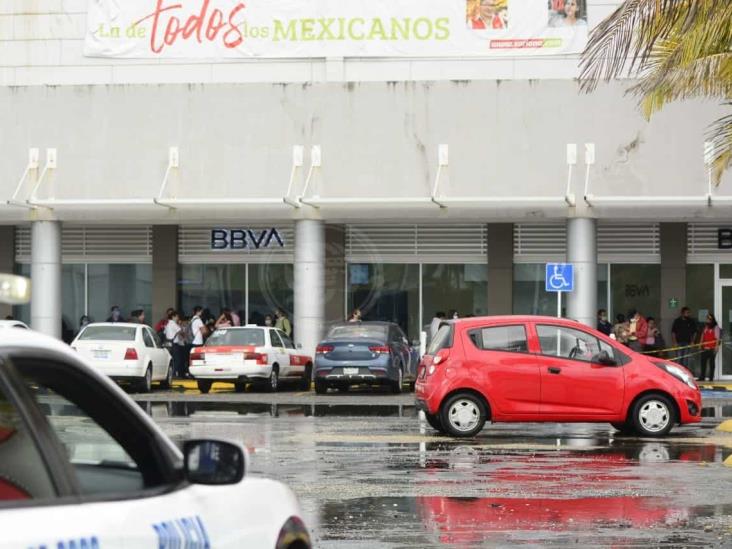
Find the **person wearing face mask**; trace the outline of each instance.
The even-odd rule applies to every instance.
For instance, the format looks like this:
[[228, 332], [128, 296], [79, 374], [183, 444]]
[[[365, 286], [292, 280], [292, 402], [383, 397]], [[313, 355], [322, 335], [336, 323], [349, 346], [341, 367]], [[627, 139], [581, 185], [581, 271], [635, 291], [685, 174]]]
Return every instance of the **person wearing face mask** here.
[[83, 315], [80, 319], [80, 324], [79, 333], [88, 325], [91, 323], [90, 317], [86, 315]]
[[119, 306], [115, 306], [111, 307], [110, 312], [110, 316], [107, 320], [108, 323], [118, 323], [122, 322], [122, 314]]
[[646, 319], [636, 310], [631, 310], [628, 314], [627, 318], [629, 319], [630, 327], [629, 331], [628, 344], [631, 349], [637, 352], [643, 352], [643, 347], [648, 335], [648, 325]]
[[604, 334], [608, 336], [613, 332], [613, 325], [608, 321], [608, 317], [606, 309], [599, 309], [597, 317], [598, 317], [597, 324], [597, 330]]
[[273, 327], [274, 325], [274, 323], [272, 315], [269, 315], [269, 314], [264, 317], [264, 326], [269, 327]]
[[721, 343], [721, 330], [713, 314], [708, 314], [701, 335], [700, 343], [702, 348], [701, 359], [701, 368], [699, 380], [704, 381], [708, 370], [708, 380], [713, 381], [714, 375], [716, 355]]

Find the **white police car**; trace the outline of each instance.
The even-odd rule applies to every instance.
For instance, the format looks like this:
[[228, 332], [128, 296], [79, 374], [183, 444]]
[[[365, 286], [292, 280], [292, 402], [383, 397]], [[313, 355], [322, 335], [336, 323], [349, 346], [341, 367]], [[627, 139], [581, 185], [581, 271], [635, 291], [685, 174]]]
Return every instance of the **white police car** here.
[[81, 357], [60, 342], [29, 331], [0, 331], [0, 547], [69, 549], [94, 548], [242, 548], [305, 549], [311, 546], [295, 497], [286, 486], [270, 480], [244, 477], [248, 456], [241, 445], [213, 440], [186, 441], [181, 452], [131, 399], [110, 380], [86, 365]]

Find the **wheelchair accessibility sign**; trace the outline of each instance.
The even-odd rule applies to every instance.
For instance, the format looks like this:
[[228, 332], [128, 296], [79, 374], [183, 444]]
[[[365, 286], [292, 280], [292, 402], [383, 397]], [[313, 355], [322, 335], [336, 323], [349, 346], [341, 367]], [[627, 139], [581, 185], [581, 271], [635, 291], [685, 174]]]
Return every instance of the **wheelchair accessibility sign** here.
[[574, 292], [574, 265], [568, 264], [551, 263], [546, 265], [545, 288], [547, 292]]

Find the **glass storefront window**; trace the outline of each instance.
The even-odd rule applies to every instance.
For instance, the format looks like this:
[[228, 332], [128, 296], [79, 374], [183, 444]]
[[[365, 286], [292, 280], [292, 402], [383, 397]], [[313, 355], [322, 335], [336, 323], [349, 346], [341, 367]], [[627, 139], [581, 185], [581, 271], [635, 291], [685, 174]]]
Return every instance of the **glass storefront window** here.
[[[87, 266], [88, 272], [88, 314], [94, 322], [106, 321], [110, 315], [111, 306], [119, 306], [125, 319], [130, 317], [132, 310], [141, 309], [145, 311], [147, 324], [152, 324], [152, 265], [148, 264], [91, 264]], [[78, 325], [79, 316], [75, 318]]]
[[275, 309], [280, 308], [286, 312], [291, 321], [293, 317], [294, 303], [294, 268], [292, 264], [250, 264], [249, 269], [249, 323], [264, 324], [264, 317], [268, 314], [274, 314]]
[[[67, 265], [62, 266], [62, 337], [64, 341], [71, 342], [80, 328], [80, 319], [86, 312], [86, 265], [81, 264]], [[107, 316], [94, 319], [96, 320], [105, 320]]]
[[732, 279], [732, 264], [720, 264], [720, 278], [725, 279]]
[[621, 314], [626, 315], [632, 309], [637, 309], [643, 316], [660, 318], [661, 280], [661, 267], [657, 264], [612, 264], [611, 270], [612, 308], [614, 315]]
[[429, 332], [429, 325], [436, 312], [440, 311], [449, 316], [452, 311], [457, 311], [461, 317], [470, 316], [482, 316], [486, 314], [487, 300], [487, 266], [483, 264], [444, 264], [434, 265], [426, 264], [422, 266], [423, 286], [423, 309], [422, 330]]
[[[86, 314], [95, 322], [105, 321], [109, 317], [110, 309], [113, 305], [118, 305], [126, 318], [134, 309], [144, 309], [149, 320], [151, 315], [152, 291], [152, 266], [148, 264], [64, 264], [62, 268], [62, 338], [69, 343], [78, 331], [81, 317]], [[23, 305], [12, 308], [14, 317], [30, 324], [30, 305]], [[23, 264], [17, 266], [16, 273], [27, 277], [31, 277], [31, 265]]]
[[678, 315], [683, 306], [688, 306], [691, 310], [692, 319], [693, 318], [700, 322], [704, 322], [708, 312], [714, 312], [715, 300], [715, 296], [714, 265], [710, 264], [693, 264], [686, 267], [686, 303], [678, 303]]
[[549, 293], [545, 291], [545, 264], [514, 264], [513, 299], [513, 314], [557, 316], [557, 297], [555, 293]]
[[[513, 314], [557, 316], [557, 297], [555, 293], [549, 293], [545, 291], [545, 264], [514, 264], [513, 300]], [[598, 309], [609, 310], [608, 303], [608, 287], [607, 264], [599, 264], [597, 270], [598, 281], [597, 286], [597, 303]], [[563, 316], [566, 316], [566, 297], [563, 301]]]
[[405, 332], [410, 340], [418, 339], [420, 330], [419, 311], [419, 265], [411, 264], [348, 264], [348, 299], [347, 303], [349, 311], [355, 308], [360, 309], [364, 320], [392, 321], [398, 324]]
[[184, 264], [179, 266], [179, 280], [178, 284], [179, 300], [179, 305], [183, 314], [190, 315], [196, 305], [210, 310], [212, 314], [217, 315], [226, 307], [237, 313], [241, 319], [245, 319], [246, 295], [246, 265], [242, 264], [222, 265]]

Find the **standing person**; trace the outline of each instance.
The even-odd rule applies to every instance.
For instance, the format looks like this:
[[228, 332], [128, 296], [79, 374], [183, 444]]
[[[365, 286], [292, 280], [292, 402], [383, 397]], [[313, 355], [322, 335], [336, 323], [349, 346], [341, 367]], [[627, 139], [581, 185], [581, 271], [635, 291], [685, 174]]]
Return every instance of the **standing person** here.
[[597, 316], [597, 330], [609, 337], [613, 330], [613, 325], [608, 321], [608, 317], [606, 309], [599, 309]]
[[278, 308], [275, 312], [276, 321], [275, 324], [275, 328], [280, 330], [284, 332], [288, 337], [291, 337], [292, 331], [292, 326], [286, 314], [283, 310]]
[[79, 333], [88, 325], [92, 322], [89, 316], [85, 315], [84, 315], [80, 318], [79, 329]]
[[629, 329], [629, 325], [624, 314], [618, 314], [616, 317], [616, 322], [613, 328], [613, 334], [618, 342], [627, 345], [628, 343]]
[[227, 309], [225, 309], [225, 312], [228, 311], [232, 319], [233, 326], [237, 327], [241, 326], [241, 317], [235, 311]]
[[451, 311], [450, 312], [450, 318], [453, 318], [451, 319], [456, 320], [460, 318], [459, 314], [457, 310], [453, 310]]
[[165, 337], [165, 341], [169, 343], [173, 360], [173, 367], [175, 376], [179, 378], [184, 378], [186, 373], [185, 362], [185, 350], [186, 344], [182, 328], [179, 323], [179, 315], [175, 310], [168, 314], [168, 320], [164, 329]]
[[273, 327], [274, 325], [274, 321], [272, 315], [268, 314], [264, 316], [264, 326], [267, 327]]
[[442, 322], [445, 320], [446, 316], [443, 311], [438, 311], [433, 318], [430, 325], [430, 341], [433, 340], [437, 333]]
[[693, 351], [689, 348], [696, 340], [698, 329], [697, 323], [691, 316], [689, 307], [684, 306], [681, 310], [680, 316], [674, 320], [672, 327], [672, 343], [673, 347], [687, 347], [678, 350], [676, 353], [679, 357], [677, 362], [687, 368], [690, 368], [690, 355]]
[[145, 324], [145, 315], [144, 311], [145, 310], [140, 309], [132, 311], [130, 320], [128, 321], [131, 323], [141, 324]]
[[225, 328], [229, 328], [234, 326], [233, 318], [229, 309], [224, 309], [223, 311], [215, 323], [215, 329]]
[[643, 343], [646, 339], [648, 334], [648, 326], [647, 321], [637, 310], [633, 309], [628, 313], [628, 317], [630, 325], [628, 338], [629, 342], [629, 347], [636, 352], [642, 352], [643, 348]]
[[201, 306], [195, 306], [193, 310], [193, 316], [190, 321], [191, 343], [192, 347], [199, 347], [204, 344], [206, 333], [206, 328], [201, 316], [203, 310]]
[[122, 314], [119, 306], [115, 306], [111, 307], [110, 312], [110, 316], [107, 320], [108, 323], [118, 323], [122, 322]]
[[360, 309], [356, 308], [352, 312], [349, 318], [348, 317], [348, 322], [360, 322], [362, 319], [362, 314]]
[[[666, 346], [662, 335], [656, 323], [655, 318], [651, 317], [648, 317], [647, 322], [648, 326], [648, 330], [645, 342], [644, 343], [644, 351], [649, 352], [657, 351], [662, 349]], [[659, 357], [659, 353], [654, 353], [654, 356]]]
[[721, 342], [721, 330], [713, 314], [707, 314], [706, 321], [701, 334], [700, 343], [702, 348], [700, 379], [702, 381], [706, 378], [707, 364], [709, 368], [709, 381], [713, 381], [715, 370], [715, 361], [717, 352]]
[[170, 317], [171, 313], [176, 311], [172, 308], [167, 308], [165, 315], [162, 319], [157, 322], [154, 328], [156, 333], [158, 333], [161, 337], [161, 339], [165, 340], [164, 333], [165, 328]]

